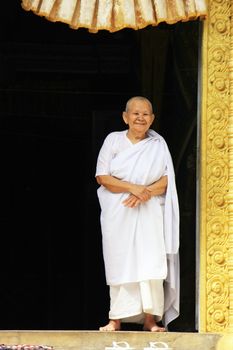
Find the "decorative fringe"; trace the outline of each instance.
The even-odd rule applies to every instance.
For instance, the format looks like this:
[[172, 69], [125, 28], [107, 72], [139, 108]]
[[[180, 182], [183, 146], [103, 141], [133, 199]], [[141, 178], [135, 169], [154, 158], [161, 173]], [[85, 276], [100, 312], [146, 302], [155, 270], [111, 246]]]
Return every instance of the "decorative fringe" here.
[[186, 21], [193, 20], [198, 18], [205, 19], [207, 14], [207, 7], [206, 0], [117, 0], [21, 0], [23, 8], [28, 11], [31, 10], [37, 15], [46, 17], [49, 21], [57, 21], [69, 24], [71, 28], [75, 29], [82, 28], [86, 28], [91, 32], [98, 32], [98, 30], [107, 30], [111, 32], [115, 32], [125, 28], [131, 28], [137, 30], [145, 27], [149, 25], [156, 26], [161, 22], [165, 22], [171, 24], [181, 21]]

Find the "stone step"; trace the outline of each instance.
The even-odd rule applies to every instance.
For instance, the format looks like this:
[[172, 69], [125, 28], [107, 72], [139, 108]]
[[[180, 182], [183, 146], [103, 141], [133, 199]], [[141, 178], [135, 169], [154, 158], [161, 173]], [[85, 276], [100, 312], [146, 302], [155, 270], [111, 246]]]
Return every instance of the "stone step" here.
[[21, 345], [25, 344], [30, 345], [43, 345], [52, 346], [56, 350], [105, 350], [105, 347], [112, 347], [113, 342], [120, 342], [125, 341], [133, 348], [142, 350], [146, 347], [149, 347], [149, 342], [165, 342], [168, 346], [174, 350], [214, 350], [218, 341], [221, 336], [220, 334], [204, 333], [181, 333], [175, 332], [157, 333], [133, 331], [129, 332], [125, 331], [109, 332], [87, 331], [15, 331], [0, 331], [0, 344], [11, 345]]

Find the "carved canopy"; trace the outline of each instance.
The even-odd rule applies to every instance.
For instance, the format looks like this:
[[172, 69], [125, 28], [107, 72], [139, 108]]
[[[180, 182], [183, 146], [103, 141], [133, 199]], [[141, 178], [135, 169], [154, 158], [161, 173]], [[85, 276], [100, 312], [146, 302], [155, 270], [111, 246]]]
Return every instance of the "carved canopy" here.
[[140, 29], [150, 25], [156, 26], [161, 22], [166, 22], [170, 24], [180, 21], [186, 21], [206, 16], [207, 12], [206, 0], [22, 0], [22, 7], [26, 10], [31, 10], [38, 15], [44, 16], [51, 21], [59, 21], [69, 24], [73, 29], [86, 28], [91, 32], [96, 32], [99, 30], [106, 30], [113, 32], [126, 28]]

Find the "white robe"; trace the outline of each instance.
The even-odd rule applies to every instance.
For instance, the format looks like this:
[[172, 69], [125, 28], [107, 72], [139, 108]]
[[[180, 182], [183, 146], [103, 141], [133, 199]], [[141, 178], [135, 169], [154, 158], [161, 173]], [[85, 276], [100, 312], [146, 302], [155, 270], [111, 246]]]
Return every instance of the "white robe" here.
[[149, 130], [147, 138], [133, 145], [126, 136], [127, 130], [120, 132], [113, 132], [107, 136], [98, 156], [96, 175], [111, 175], [124, 181], [145, 185], [150, 185], [166, 174], [168, 178], [168, 187], [165, 195], [153, 197], [148, 201], [135, 208], [127, 208], [121, 203], [128, 197], [129, 193], [112, 193], [103, 186], [99, 187], [97, 192], [101, 208], [101, 225], [103, 241], [103, 251], [107, 284], [113, 286], [144, 281], [161, 279], [165, 280], [164, 290], [165, 294], [165, 307], [164, 320], [165, 326], [179, 315], [179, 261], [178, 257], [179, 239], [179, 211], [172, 160], [166, 143], [162, 137], [153, 130]]

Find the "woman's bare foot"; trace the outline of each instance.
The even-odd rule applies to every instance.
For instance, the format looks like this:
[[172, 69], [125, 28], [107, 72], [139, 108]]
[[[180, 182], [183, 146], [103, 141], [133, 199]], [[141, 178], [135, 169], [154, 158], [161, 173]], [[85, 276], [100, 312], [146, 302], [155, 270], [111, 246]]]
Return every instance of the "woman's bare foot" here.
[[120, 320], [110, 320], [108, 324], [105, 326], [99, 328], [100, 331], [116, 331], [120, 330]]
[[164, 332], [167, 330], [163, 327], [161, 327], [156, 324], [154, 326], [150, 327], [145, 327], [144, 325], [143, 329], [144, 331], [159, 332]]
[[143, 330], [145, 331], [158, 332], [164, 332], [166, 331], [164, 327], [162, 327], [158, 326], [154, 319], [154, 316], [152, 315], [147, 314], [145, 318]]

